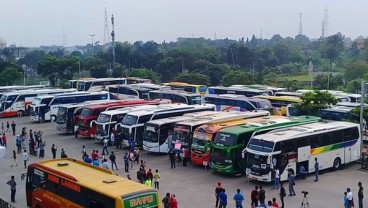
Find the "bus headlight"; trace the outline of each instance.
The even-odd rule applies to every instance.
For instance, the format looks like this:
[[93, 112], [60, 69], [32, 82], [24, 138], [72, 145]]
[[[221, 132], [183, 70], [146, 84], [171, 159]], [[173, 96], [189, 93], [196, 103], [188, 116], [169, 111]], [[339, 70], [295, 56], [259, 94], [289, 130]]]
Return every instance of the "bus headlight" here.
[[232, 160], [225, 160], [225, 163], [232, 163]]

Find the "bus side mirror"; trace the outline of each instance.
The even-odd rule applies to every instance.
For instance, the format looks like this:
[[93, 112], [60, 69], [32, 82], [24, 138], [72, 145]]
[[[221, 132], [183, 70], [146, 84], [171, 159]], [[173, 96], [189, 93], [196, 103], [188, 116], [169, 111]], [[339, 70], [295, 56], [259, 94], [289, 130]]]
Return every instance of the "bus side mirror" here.
[[242, 152], [242, 158], [245, 159], [246, 151], [244, 149]]
[[129, 128], [129, 134], [132, 134], [132, 128]]
[[267, 164], [270, 165], [271, 163], [271, 157], [269, 157], [271, 156], [267, 157]]

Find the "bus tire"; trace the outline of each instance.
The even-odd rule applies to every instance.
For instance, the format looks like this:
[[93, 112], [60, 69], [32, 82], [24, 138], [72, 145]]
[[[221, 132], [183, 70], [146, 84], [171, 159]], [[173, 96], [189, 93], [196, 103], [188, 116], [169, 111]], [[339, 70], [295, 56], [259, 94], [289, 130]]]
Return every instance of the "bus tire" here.
[[336, 157], [333, 163], [333, 166], [334, 170], [338, 170], [341, 169], [341, 159], [338, 157], [337, 159]]
[[19, 117], [25, 116], [24, 115], [24, 111], [18, 111], [17, 113]]
[[55, 122], [56, 121], [56, 117], [57, 116], [53, 115], [51, 117], [51, 122]]

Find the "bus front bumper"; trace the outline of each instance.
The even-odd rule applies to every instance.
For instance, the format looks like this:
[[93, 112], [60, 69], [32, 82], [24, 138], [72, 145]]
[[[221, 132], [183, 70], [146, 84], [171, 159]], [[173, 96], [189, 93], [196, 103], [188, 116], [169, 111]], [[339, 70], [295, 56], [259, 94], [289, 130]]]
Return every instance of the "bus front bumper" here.
[[246, 176], [250, 179], [258, 181], [270, 182], [272, 181], [270, 175], [270, 173], [263, 175], [253, 174], [249, 168], [246, 168]]
[[202, 154], [200, 155], [192, 152], [191, 155], [191, 160], [193, 164], [199, 165], [203, 165], [203, 162], [208, 162], [210, 157], [210, 154], [206, 153], [208, 154]]

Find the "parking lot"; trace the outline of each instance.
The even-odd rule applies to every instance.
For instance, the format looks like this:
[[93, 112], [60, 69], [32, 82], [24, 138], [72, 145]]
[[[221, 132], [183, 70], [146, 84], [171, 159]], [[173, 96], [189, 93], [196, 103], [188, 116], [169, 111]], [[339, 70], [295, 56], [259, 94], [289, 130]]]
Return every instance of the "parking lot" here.
[[[179, 207], [184, 208], [201, 208], [214, 207], [214, 190], [218, 181], [222, 182], [228, 195], [229, 207], [235, 207], [232, 197], [239, 187], [245, 198], [245, 207], [250, 207], [250, 193], [255, 185], [264, 185], [266, 192], [266, 200], [270, 200], [275, 196], [279, 203], [278, 191], [271, 189], [271, 184], [260, 183], [249, 181], [243, 176], [224, 176], [212, 173], [200, 166], [194, 166], [190, 164], [185, 167], [178, 165], [176, 169], [171, 169], [168, 156], [162, 155], [148, 154], [142, 151], [141, 154], [141, 159], [146, 160], [148, 168], [158, 169], [161, 175], [160, 186], [161, 198], [166, 192], [175, 193], [179, 202]], [[351, 188], [354, 194], [354, 198], [357, 205], [357, 184], [360, 180], [367, 189], [368, 187], [368, 172], [359, 171], [360, 164], [352, 164], [337, 172], [325, 172], [321, 174], [319, 182], [315, 183], [313, 175], [311, 175], [305, 180], [297, 179], [295, 188], [297, 195], [293, 197], [285, 197], [285, 207], [289, 208], [300, 207], [303, 197], [302, 191], [308, 191], [310, 208], [328, 208], [343, 207], [343, 194], [347, 187]], [[60, 157], [60, 149], [64, 148], [68, 157], [81, 158], [81, 154], [82, 146], [85, 145], [89, 154], [93, 149], [97, 149], [102, 153], [102, 144], [96, 144], [93, 140], [80, 138], [75, 139], [73, 135], [64, 135], [57, 132], [54, 123], [32, 123], [28, 117], [18, 118], [2, 119], [3, 122], [15, 120], [17, 126], [17, 130], [19, 134], [22, 127], [27, 127], [27, 132], [30, 129], [43, 131], [43, 139], [46, 140], [45, 159], [51, 159], [51, 145], [54, 144], [58, 147], [57, 157]], [[11, 152], [15, 149], [15, 137], [8, 133], [8, 149], [6, 158], [1, 161], [0, 165], [1, 171], [0, 184], [2, 184], [0, 191], [0, 197], [6, 201], [10, 201], [10, 188], [5, 185], [11, 175], [15, 176], [18, 183], [15, 207], [20, 208], [26, 207], [26, 200], [24, 187], [25, 183], [20, 177], [25, 171], [21, 155], [18, 156], [19, 167], [10, 167], [11, 161]], [[116, 173], [125, 178], [127, 174], [123, 172], [123, 150], [116, 150], [118, 165], [120, 169]], [[130, 173], [134, 181], [136, 179], [136, 172], [138, 169], [136, 165]], [[30, 163], [40, 161], [34, 156], [30, 156]], [[109, 150], [115, 150], [115, 147], [109, 147]], [[365, 198], [365, 206], [368, 202]], [[287, 183], [285, 187], [287, 191]]]

